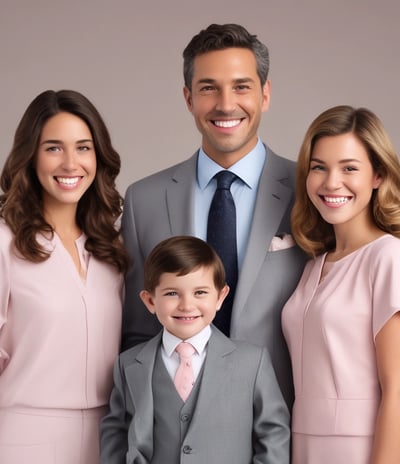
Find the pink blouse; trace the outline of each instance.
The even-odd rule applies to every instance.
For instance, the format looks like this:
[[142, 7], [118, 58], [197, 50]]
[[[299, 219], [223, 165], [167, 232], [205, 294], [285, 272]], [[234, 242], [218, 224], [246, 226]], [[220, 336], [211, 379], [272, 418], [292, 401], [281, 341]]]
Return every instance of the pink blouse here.
[[385, 235], [334, 263], [329, 271], [320, 283], [320, 278], [325, 256], [320, 256], [308, 263], [296, 290], [284, 307], [282, 315], [283, 330], [289, 349], [292, 361], [295, 389], [295, 402], [293, 410], [292, 427], [293, 432], [316, 435], [343, 435], [364, 436], [373, 435], [380, 396], [374, 341], [377, 334], [390, 317], [400, 310], [400, 240], [390, 235]]
[[0, 408], [17, 406], [26, 407], [73, 409], [93, 408], [107, 404], [112, 384], [112, 367], [119, 350], [123, 278], [112, 266], [100, 262], [84, 249], [85, 237], [81, 236], [76, 242], [82, 265], [87, 269], [85, 281], [81, 278], [71, 257], [56, 234], [52, 240], [41, 239], [44, 246], [52, 251], [49, 259], [41, 263], [32, 263], [15, 255], [12, 245], [12, 233], [4, 222], [0, 222]]

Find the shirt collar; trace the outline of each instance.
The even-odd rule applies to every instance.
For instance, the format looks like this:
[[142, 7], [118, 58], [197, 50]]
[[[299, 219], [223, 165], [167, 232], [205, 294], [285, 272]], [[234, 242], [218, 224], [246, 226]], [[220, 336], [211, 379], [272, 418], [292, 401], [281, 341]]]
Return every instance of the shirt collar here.
[[[184, 341], [190, 343], [196, 350], [197, 354], [202, 354], [208, 342], [211, 335], [211, 328], [209, 325], [204, 328], [198, 333], [192, 337]], [[168, 357], [172, 356], [175, 351], [176, 346], [184, 340], [180, 339], [169, 332], [164, 328], [162, 338], [162, 343], [165, 351]]]
[[[249, 188], [253, 189], [257, 188], [260, 176], [264, 165], [266, 153], [265, 147], [259, 138], [257, 143], [253, 150], [229, 168], [229, 170], [237, 175], [243, 182], [247, 184]], [[213, 177], [220, 171], [224, 169], [210, 158], [205, 153], [201, 147], [199, 151], [197, 163], [197, 178], [198, 184], [201, 190], [205, 189]]]

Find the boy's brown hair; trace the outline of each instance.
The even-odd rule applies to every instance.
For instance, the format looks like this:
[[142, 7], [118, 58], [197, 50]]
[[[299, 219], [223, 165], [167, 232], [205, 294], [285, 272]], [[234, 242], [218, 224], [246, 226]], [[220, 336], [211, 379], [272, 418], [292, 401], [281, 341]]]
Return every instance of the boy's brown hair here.
[[174, 273], [180, 276], [185, 275], [202, 267], [213, 268], [214, 283], [217, 290], [221, 290], [226, 284], [225, 273], [224, 267], [219, 257], [212, 247], [202, 240], [192, 236], [175, 236], [162, 241], [154, 248], [145, 261], [144, 270], [144, 289], [150, 293], [154, 293], [155, 289], [158, 286], [162, 273]]

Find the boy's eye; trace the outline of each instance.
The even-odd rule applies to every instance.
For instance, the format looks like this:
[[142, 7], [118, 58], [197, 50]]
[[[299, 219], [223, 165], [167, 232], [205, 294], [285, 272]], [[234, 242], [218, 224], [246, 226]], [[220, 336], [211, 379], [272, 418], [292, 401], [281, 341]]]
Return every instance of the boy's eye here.
[[207, 294], [207, 291], [203, 290], [199, 290], [194, 294], [199, 295]]
[[177, 294], [177, 292], [173, 291], [168, 291], [170, 292], [166, 292], [165, 295], [166, 296], [176, 296]]

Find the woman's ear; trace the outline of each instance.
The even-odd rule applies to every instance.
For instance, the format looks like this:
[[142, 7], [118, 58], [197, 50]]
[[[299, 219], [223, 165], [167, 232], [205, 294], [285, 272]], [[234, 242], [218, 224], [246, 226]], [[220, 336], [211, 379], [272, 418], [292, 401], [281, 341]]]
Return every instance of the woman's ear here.
[[383, 179], [380, 175], [376, 173], [374, 176], [373, 184], [373, 188], [376, 189], [382, 184], [383, 180]]

